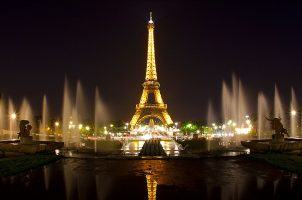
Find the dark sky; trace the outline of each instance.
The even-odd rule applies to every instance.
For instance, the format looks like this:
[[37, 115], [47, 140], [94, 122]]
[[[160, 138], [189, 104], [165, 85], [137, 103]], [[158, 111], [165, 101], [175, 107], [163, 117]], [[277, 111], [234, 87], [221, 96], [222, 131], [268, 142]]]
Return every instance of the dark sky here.
[[106, 4], [99, 1], [94, 3], [70, 1], [29, 1], [23, 2], [7, 1], [0, 6], [0, 91], [6, 96], [11, 96], [17, 103], [25, 95], [30, 101], [38, 115], [43, 93], [48, 94], [52, 115], [59, 116], [61, 107], [64, 77], [66, 74], [74, 87], [77, 79], [82, 81], [88, 99], [93, 99], [93, 92], [96, 85], [100, 87], [102, 97], [107, 104], [113, 119], [121, 119], [129, 121], [141, 94], [145, 74], [147, 43], [147, 24], [149, 11], [152, 10], [155, 23], [155, 41], [156, 55], [161, 91], [173, 119], [177, 120], [192, 119], [205, 118], [209, 97], [215, 102], [216, 111], [220, 110], [221, 81], [225, 80], [229, 81], [233, 71], [241, 78], [246, 88], [251, 107], [255, 106], [257, 90], [262, 90], [272, 99], [274, 83], [278, 83], [285, 102], [289, 101], [290, 86], [294, 86], [299, 97], [302, 86], [301, 74], [302, 58], [302, 4], [280, 3], [273, 1], [259, 3], [243, 1], [213, 1], [206, 3], [199, 3], [187, 1], [183, 3], [156, 3], [146, 2], [114, 3]]

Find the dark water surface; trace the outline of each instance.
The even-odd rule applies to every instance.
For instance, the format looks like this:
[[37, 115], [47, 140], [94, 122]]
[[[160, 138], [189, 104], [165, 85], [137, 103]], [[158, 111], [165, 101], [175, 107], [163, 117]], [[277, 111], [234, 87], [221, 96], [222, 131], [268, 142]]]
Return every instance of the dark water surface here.
[[209, 158], [197, 160], [113, 160], [91, 159], [82, 159], [68, 158], [38, 169], [12, 177], [0, 178], [0, 199], [27, 199], [31, 200], [36, 199], [50, 199], [54, 200], [67, 199], [90, 199], [88, 200], [99, 199], [202, 199], [302, 199], [302, 179], [296, 175], [286, 172], [280, 170], [268, 165], [254, 161], [247, 161], [240, 158]]

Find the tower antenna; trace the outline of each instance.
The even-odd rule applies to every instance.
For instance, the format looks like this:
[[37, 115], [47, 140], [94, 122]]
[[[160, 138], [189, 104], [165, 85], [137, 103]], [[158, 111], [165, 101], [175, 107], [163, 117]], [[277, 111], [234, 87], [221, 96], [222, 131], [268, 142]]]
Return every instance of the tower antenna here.
[[150, 16], [149, 23], [153, 23], [152, 16], [152, 12], [150, 12]]

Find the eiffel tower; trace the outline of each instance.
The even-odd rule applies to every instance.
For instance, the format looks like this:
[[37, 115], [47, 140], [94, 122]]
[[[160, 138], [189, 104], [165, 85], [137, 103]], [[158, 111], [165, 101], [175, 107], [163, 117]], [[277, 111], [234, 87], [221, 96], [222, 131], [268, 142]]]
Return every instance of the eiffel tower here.
[[160, 86], [159, 82], [157, 81], [157, 77], [155, 57], [154, 38], [154, 23], [152, 19], [152, 14], [150, 11], [150, 19], [148, 23], [148, 41], [147, 64], [145, 80], [143, 84], [143, 92], [139, 104], [136, 105], [136, 111], [130, 122], [130, 125], [132, 129], [137, 125], [149, 120], [149, 123], [154, 123], [154, 120], [159, 121], [164, 125], [168, 125], [173, 123], [171, 118], [167, 111], [167, 104], [164, 104], [163, 100], [161, 96], [159, 88]]

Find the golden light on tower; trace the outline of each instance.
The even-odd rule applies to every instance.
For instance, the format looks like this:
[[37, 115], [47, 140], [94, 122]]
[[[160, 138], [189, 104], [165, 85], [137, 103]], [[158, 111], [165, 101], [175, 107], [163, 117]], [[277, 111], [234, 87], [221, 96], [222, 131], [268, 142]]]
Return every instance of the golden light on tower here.
[[136, 105], [136, 111], [130, 122], [130, 125], [132, 129], [137, 125], [141, 123], [145, 120], [150, 119], [148, 120], [155, 119], [160, 120], [162, 124], [166, 125], [173, 124], [173, 122], [170, 116], [167, 111], [167, 104], [164, 104], [159, 88], [161, 86], [157, 80], [157, 75], [155, 58], [154, 35], [154, 28], [155, 26], [152, 17], [152, 13], [150, 13], [150, 18], [148, 24], [148, 42], [147, 61], [145, 81], [143, 84], [143, 92], [139, 104]]
[[157, 184], [156, 180], [155, 180], [153, 175], [148, 174], [147, 176], [146, 174], [147, 188], [148, 196], [148, 200], [156, 200]]
[[55, 123], [56, 128], [57, 126], [58, 128], [60, 124], [57, 120]]
[[146, 76], [145, 79], [147, 81], [156, 81], [157, 79], [156, 64], [155, 59], [155, 55], [154, 38], [154, 24], [152, 18], [152, 13], [150, 13], [150, 19], [148, 25], [148, 45], [147, 62]]

